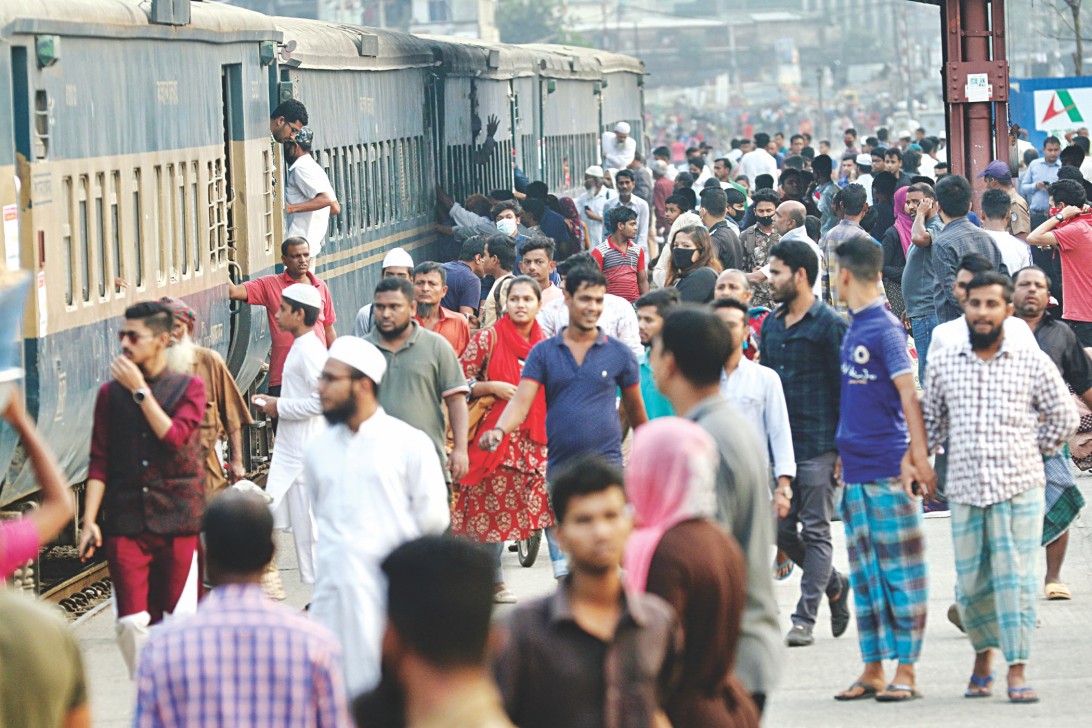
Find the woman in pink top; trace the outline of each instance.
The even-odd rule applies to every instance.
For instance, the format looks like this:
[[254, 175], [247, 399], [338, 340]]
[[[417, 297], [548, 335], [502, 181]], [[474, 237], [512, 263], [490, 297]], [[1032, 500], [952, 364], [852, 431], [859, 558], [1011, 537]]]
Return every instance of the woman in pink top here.
[[8, 579], [17, 568], [36, 556], [40, 545], [53, 540], [74, 515], [66, 481], [53, 455], [37, 432], [24, 407], [21, 393], [12, 385], [2, 385], [6, 390], [7, 402], [2, 415], [21, 437], [24, 449], [38, 480], [42, 493], [41, 506], [21, 519], [0, 523], [0, 579]]

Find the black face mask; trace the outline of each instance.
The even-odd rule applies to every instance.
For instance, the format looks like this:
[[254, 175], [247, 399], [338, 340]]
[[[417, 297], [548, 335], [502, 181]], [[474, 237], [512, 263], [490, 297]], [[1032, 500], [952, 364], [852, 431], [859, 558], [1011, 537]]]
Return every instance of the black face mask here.
[[686, 270], [694, 265], [692, 258], [696, 251], [693, 249], [680, 249], [672, 249], [672, 257], [675, 267], [681, 270]]
[[742, 220], [745, 215], [745, 211], [743, 212], [738, 212], [730, 211], [729, 215], [732, 219], [738, 223]]
[[756, 216], [756, 220], [757, 224], [763, 227], [770, 227], [773, 222], [773, 216]]

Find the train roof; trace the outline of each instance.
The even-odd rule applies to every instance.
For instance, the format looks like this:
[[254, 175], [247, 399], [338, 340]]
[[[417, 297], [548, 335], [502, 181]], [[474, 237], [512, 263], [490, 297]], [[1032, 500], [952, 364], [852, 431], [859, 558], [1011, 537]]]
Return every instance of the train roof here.
[[429, 43], [445, 70], [452, 74], [483, 76], [488, 78], [503, 79], [531, 76], [536, 74], [537, 60], [536, 55], [522, 46], [490, 42], [462, 37], [431, 34], [418, 34], [419, 38]]
[[546, 52], [577, 59], [582, 63], [597, 67], [601, 73], [629, 72], [641, 75], [645, 74], [644, 62], [633, 56], [592, 48], [565, 45], [547, 44], [532, 44], [526, 47]]
[[69, 36], [127, 38], [131, 37], [154, 38], [184, 38], [218, 43], [243, 41], [280, 40], [272, 19], [259, 13], [221, 3], [195, 2], [190, 3], [191, 22], [184, 26], [171, 26], [151, 23], [149, 19], [151, 4], [146, 0], [18, 0], [0, 3], [0, 35], [29, 34], [50, 34]]
[[372, 70], [382, 70], [434, 66], [435, 62], [431, 47], [420, 39], [408, 34], [390, 30], [283, 17], [274, 19], [286, 42], [296, 41], [297, 45], [286, 65], [308, 68], [331, 69], [357, 68]]

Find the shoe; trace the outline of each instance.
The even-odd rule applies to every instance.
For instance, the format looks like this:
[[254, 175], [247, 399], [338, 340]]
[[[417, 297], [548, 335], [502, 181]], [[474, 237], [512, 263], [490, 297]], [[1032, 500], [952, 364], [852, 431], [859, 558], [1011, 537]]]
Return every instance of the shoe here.
[[809, 646], [815, 643], [814, 637], [811, 628], [800, 625], [794, 625], [786, 637], [786, 644], [790, 647]]
[[946, 518], [950, 517], [949, 505], [946, 501], [932, 500], [923, 501], [924, 518], [928, 519], [933, 518]]
[[497, 585], [493, 600], [494, 604], [514, 604], [519, 602], [517, 596], [503, 585]]
[[947, 613], [947, 617], [950, 622], [962, 632], [965, 633], [966, 631], [962, 623], [957, 604], [952, 603], [948, 609]]
[[829, 602], [831, 613], [831, 623], [832, 633], [835, 638], [840, 637], [847, 630], [850, 619], [850, 613], [848, 603], [850, 591], [850, 586], [848, 578], [843, 575], [840, 576], [841, 584], [841, 590], [838, 596], [834, 598], [830, 598]]

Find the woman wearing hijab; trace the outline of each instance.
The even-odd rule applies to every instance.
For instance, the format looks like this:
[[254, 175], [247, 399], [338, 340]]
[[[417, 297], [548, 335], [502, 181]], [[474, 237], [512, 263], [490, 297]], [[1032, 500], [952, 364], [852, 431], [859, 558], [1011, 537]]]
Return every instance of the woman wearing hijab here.
[[589, 249], [589, 237], [587, 228], [580, 216], [575, 201], [570, 197], [561, 197], [560, 202], [560, 211], [569, 230], [573, 243], [573, 251], [578, 252], [583, 252]]
[[712, 240], [707, 230], [700, 226], [691, 226], [680, 229], [675, 235], [671, 250], [671, 257], [664, 287], [674, 287], [679, 291], [681, 302], [698, 303], [707, 303], [713, 300], [716, 281], [721, 269], [719, 261], [715, 253]]
[[[516, 596], [505, 587], [500, 560], [506, 540], [525, 540], [535, 531], [555, 524], [546, 491], [545, 476], [547, 461], [544, 389], [540, 390], [525, 421], [492, 451], [469, 447], [469, 471], [460, 481], [461, 486], [452, 509], [452, 532], [474, 541], [494, 545], [497, 566], [495, 602], [516, 603]], [[537, 282], [525, 275], [514, 278], [508, 289], [505, 312], [494, 326], [477, 332], [461, 356], [461, 363], [471, 387], [470, 399], [488, 407], [480, 420], [479, 432], [486, 432], [494, 427], [519, 383], [523, 366], [532, 348], [546, 338], [535, 319], [541, 304], [541, 291]]]
[[679, 684], [667, 702], [666, 712], [673, 728], [758, 728], [759, 712], [733, 671], [746, 595], [746, 565], [739, 545], [713, 522], [716, 505], [714, 486], [718, 457], [713, 440], [698, 424], [681, 418], [668, 417], [650, 421], [635, 431], [631, 461], [626, 472], [626, 490], [638, 526], [628, 540], [623, 562], [628, 588], [658, 595], [674, 606], [684, 633], [684, 649]]
[[883, 283], [888, 301], [895, 316], [901, 318], [905, 311], [905, 307], [901, 287], [903, 271], [906, 265], [906, 255], [911, 243], [911, 234], [913, 223], [912, 211], [907, 204], [907, 197], [910, 187], [901, 187], [894, 192], [893, 203], [896, 222], [887, 230], [882, 239], [882, 245], [884, 252], [883, 275]]

